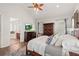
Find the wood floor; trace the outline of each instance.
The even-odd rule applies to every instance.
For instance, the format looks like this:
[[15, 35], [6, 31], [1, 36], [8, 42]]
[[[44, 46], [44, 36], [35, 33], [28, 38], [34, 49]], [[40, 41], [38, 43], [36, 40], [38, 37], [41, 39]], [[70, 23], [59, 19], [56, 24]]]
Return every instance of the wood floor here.
[[11, 43], [9, 47], [1, 48], [0, 49], [0, 56], [25, 56], [26, 54], [26, 43], [20, 43], [19, 40], [13, 39], [11, 39]]

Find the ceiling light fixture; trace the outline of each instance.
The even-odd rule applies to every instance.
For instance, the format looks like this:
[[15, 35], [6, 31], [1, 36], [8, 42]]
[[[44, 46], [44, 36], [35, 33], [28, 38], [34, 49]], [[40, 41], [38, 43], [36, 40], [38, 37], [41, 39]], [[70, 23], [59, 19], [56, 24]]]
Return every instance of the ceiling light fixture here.
[[61, 6], [57, 5], [55, 6], [58, 8]]
[[32, 6], [28, 6], [28, 8], [34, 8], [35, 11], [42, 11], [43, 9], [44, 4], [40, 3], [32, 3]]

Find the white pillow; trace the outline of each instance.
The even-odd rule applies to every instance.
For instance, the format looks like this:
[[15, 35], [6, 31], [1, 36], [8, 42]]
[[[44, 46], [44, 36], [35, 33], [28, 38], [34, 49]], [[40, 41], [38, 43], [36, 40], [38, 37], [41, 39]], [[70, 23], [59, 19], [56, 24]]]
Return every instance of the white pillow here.
[[77, 38], [73, 36], [66, 34], [68, 35], [61, 35], [55, 44], [55, 46], [62, 46], [62, 42], [63, 40], [67, 40], [68, 38], [68, 40], [75, 39], [73, 40], [77, 39]]
[[50, 44], [50, 45], [54, 45], [58, 39], [60, 35], [61, 34], [55, 34], [57, 35], [53, 36], [52, 40]]

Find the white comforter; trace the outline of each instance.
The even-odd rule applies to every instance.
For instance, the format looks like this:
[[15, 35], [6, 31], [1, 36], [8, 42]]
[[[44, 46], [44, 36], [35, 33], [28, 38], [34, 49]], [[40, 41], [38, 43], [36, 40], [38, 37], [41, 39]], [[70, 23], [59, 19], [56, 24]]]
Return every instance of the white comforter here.
[[27, 49], [33, 51], [34, 51], [42, 55], [44, 55], [46, 44], [47, 46], [46, 42], [48, 38], [48, 36], [40, 36], [40, 37], [33, 39], [30, 41], [29, 42], [27, 46]]
[[[73, 49], [73, 51], [77, 51], [78, 52], [79, 51], [79, 40], [76, 38], [72, 36], [69, 35], [62, 35], [61, 38], [58, 39], [59, 40], [59, 43], [62, 43], [61, 46], [63, 46], [62, 55], [66, 56], [65, 55], [69, 55], [69, 51], [71, 51]], [[45, 49], [47, 45], [46, 42], [48, 38], [48, 36], [40, 36], [40, 37], [33, 39], [31, 41], [29, 41], [27, 48], [28, 48], [28, 50], [34, 51], [42, 55], [44, 55], [45, 52]], [[55, 43], [56, 44], [57, 42]], [[54, 39], [53, 40], [54, 40]], [[60, 44], [59, 45], [60, 45]]]

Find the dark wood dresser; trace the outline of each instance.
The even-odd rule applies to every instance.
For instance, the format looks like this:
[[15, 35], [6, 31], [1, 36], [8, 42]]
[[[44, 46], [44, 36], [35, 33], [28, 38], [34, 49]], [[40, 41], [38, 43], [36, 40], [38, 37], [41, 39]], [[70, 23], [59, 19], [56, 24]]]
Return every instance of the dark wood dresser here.
[[36, 32], [24, 32], [24, 41], [27, 42], [32, 39], [36, 37]]

